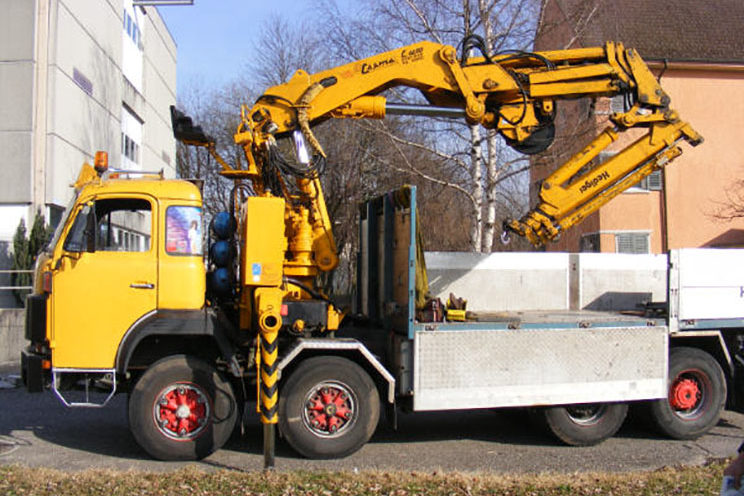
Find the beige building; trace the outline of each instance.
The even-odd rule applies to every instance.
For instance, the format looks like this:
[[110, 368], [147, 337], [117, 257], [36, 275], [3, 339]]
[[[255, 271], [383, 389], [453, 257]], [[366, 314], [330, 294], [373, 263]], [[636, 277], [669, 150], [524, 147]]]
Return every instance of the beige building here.
[[[697, 149], [683, 143], [683, 155], [662, 171], [656, 173], [619, 196], [547, 248], [551, 251], [583, 251], [660, 253], [673, 248], [744, 246], [744, 219], [722, 219], [722, 214], [737, 196], [743, 198], [739, 181], [744, 179], [744, 157], [739, 148], [744, 138], [744, 39], [740, 32], [744, 22], [744, 3], [739, 0], [719, 0], [713, 3], [688, 0], [546, 0], [536, 43], [537, 50], [599, 46], [609, 39], [637, 49], [661, 80], [661, 84], [671, 97], [673, 106], [706, 140]], [[600, 99], [595, 102], [561, 103], [556, 123], [559, 135], [551, 154], [532, 168], [532, 189], [561, 161], [588, 143], [606, 124], [611, 110], [621, 110], [622, 99]], [[633, 135], [629, 133], [613, 150], [628, 143]]]
[[[97, 149], [108, 151], [110, 167], [146, 170], [164, 170], [167, 176], [175, 176], [175, 143], [170, 127], [169, 106], [176, 102], [176, 46], [156, 7], [134, 7], [131, 0], [0, 0], [0, 98], [0, 150], [4, 151], [0, 170], [0, 268], [8, 268], [10, 243], [20, 220], [24, 218], [27, 228], [39, 210], [53, 226], [58, 222], [72, 194], [70, 186], [84, 161], [91, 161]], [[0, 304], [9, 296], [0, 291]], [[0, 277], [0, 286], [7, 285], [7, 278]]]

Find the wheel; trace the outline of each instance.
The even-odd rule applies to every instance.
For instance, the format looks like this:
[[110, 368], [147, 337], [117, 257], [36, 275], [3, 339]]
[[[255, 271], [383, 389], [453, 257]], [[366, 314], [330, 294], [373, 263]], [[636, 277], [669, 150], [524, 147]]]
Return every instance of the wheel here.
[[278, 410], [280, 430], [290, 446], [303, 456], [314, 459], [338, 458], [348, 456], [362, 447], [374, 433], [379, 419], [380, 401], [375, 385], [367, 373], [360, 367], [349, 360], [339, 357], [315, 357], [302, 362], [281, 387]]
[[672, 349], [669, 358], [669, 383], [668, 398], [651, 402], [650, 411], [652, 420], [660, 432], [674, 439], [694, 439], [703, 435], [717, 424], [726, 401], [727, 389], [724, 374], [719, 364], [710, 354], [698, 349], [682, 347]]
[[547, 429], [561, 441], [572, 446], [588, 446], [595, 445], [614, 435], [622, 426], [628, 411], [628, 405], [624, 403], [596, 403], [594, 404], [583, 404], [549, 407], [538, 411], [543, 423]]
[[239, 409], [230, 382], [222, 378], [216, 369], [201, 359], [184, 355], [175, 355], [160, 360], [151, 366], [140, 378], [131, 392], [128, 404], [128, 415], [131, 432], [140, 446], [153, 457], [162, 460], [195, 460], [203, 458], [222, 447], [232, 433], [238, 418]]

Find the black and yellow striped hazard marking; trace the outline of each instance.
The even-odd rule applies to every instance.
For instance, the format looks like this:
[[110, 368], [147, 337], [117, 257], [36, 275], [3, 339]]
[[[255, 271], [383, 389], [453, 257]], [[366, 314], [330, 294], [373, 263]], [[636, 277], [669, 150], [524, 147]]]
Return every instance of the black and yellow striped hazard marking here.
[[278, 422], [277, 408], [278, 400], [278, 376], [277, 369], [278, 363], [277, 359], [278, 355], [278, 331], [269, 332], [261, 330], [261, 354], [260, 375], [259, 406], [262, 424], [274, 424]]

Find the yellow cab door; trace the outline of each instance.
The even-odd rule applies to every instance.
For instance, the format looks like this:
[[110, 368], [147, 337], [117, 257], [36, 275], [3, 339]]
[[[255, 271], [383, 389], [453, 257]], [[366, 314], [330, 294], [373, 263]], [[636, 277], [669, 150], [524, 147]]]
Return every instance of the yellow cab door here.
[[57, 368], [96, 369], [113, 369], [118, 346], [126, 332], [135, 322], [156, 310], [158, 286], [157, 274], [157, 201], [146, 195], [115, 195], [80, 201], [63, 240], [61, 253], [54, 271], [51, 299], [51, 342], [53, 366]]

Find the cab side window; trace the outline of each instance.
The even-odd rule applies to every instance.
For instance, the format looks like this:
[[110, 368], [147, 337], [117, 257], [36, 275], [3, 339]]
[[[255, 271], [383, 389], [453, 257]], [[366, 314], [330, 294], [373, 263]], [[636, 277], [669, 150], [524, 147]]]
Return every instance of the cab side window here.
[[143, 199], [106, 199], [96, 201], [95, 205], [96, 223], [96, 250], [105, 251], [132, 252], [144, 252], [150, 250], [152, 221], [152, 215], [150, 202]]

